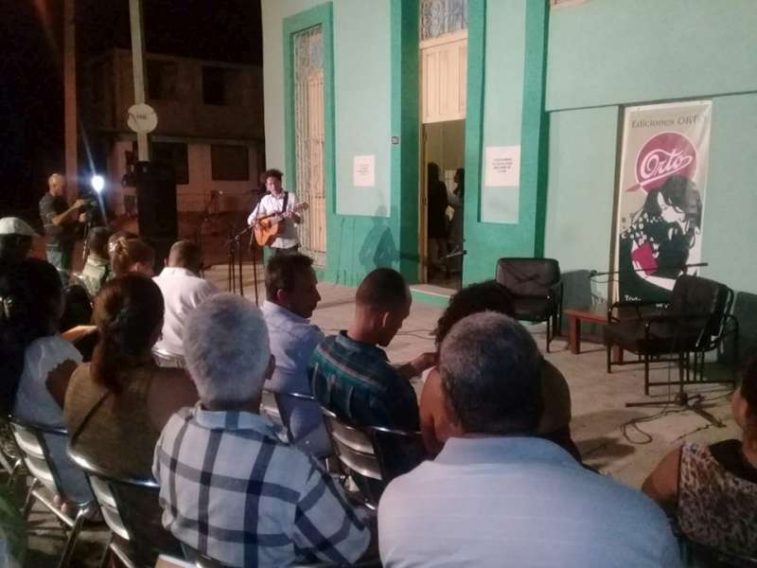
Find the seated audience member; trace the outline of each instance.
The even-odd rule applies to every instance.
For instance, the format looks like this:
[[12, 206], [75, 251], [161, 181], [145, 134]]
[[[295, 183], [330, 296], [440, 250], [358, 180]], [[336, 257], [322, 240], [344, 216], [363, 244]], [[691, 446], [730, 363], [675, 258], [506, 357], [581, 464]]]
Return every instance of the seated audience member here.
[[155, 347], [168, 355], [180, 358], [184, 356], [183, 339], [186, 320], [190, 313], [206, 299], [218, 292], [216, 286], [199, 276], [202, 266], [202, 251], [196, 243], [186, 240], [173, 243], [168, 258], [168, 264], [154, 280], [162, 292], [165, 305], [165, 313], [161, 337]]
[[111, 243], [109, 240], [109, 253], [113, 278], [122, 276], [130, 272], [136, 272], [151, 277], [154, 275], [154, 270], [155, 252], [148, 244], [138, 238], [119, 237]]
[[180, 408], [195, 404], [198, 398], [194, 385], [184, 370], [158, 367], [152, 357], [151, 350], [161, 331], [164, 307], [163, 298], [159, 289], [150, 279], [138, 274], [129, 274], [107, 282], [95, 300], [94, 321], [98, 331], [98, 339], [91, 363], [81, 365], [74, 371], [67, 389], [64, 416], [70, 435], [72, 448], [107, 470], [120, 476], [145, 477], [151, 475], [154, 448], [161, 431], [170, 416]]
[[396, 270], [380, 267], [367, 275], [357, 290], [354, 319], [349, 329], [340, 331], [338, 335], [326, 337], [317, 347], [311, 361], [311, 379], [315, 396], [321, 404], [342, 418], [357, 426], [375, 426], [412, 431], [420, 429], [417, 398], [409, 380], [434, 364], [435, 354], [425, 353], [414, 360], [399, 367], [392, 367], [382, 347], [388, 346], [409, 314], [412, 299], [405, 280]]
[[165, 427], [157, 444], [153, 471], [161, 486], [160, 501], [163, 508], [163, 524], [186, 546], [227, 566], [282, 566], [316, 560], [339, 564], [350, 564], [359, 558], [369, 544], [370, 530], [346, 501], [342, 491], [314, 459], [283, 440], [270, 422], [258, 413], [263, 384], [274, 369], [265, 322], [259, 309], [245, 299], [229, 294], [217, 294], [193, 311], [186, 325], [185, 354], [188, 369], [197, 387], [201, 402], [193, 408], [186, 408], [173, 415]]
[[[571, 406], [570, 393], [566, 380], [557, 368], [542, 358], [540, 374], [542, 403], [544, 409], [537, 430], [539, 436], [558, 444], [580, 461], [580, 455], [570, 435]], [[454, 324], [461, 319], [470, 315], [485, 311], [492, 311], [513, 317], [514, 313], [511, 297], [507, 290], [494, 280], [470, 285], [456, 293], [451, 299], [447, 308], [437, 323], [436, 336], [436, 344], [438, 348]], [[424, 384], [420, 400], [420, 411], [421, 429], [426, 448], [430, 455], [436, 455], [449, 437], [452, 430], [442, 391], [441, 378], [438, 369], [434, 368], [429, 374]]]
[[18, 262], [26, 258], [31, 249], [33, 239], [37, 234], [32, 227], [21, 219], [16, 217], [5, 217], [0, 220], [0, 266], [6, 263]]
[[[266, 270], [266, 302], [261, 306], [269, 334], [271, 352], [275, 359], [275, 371], [265, 387], [276, 392], [312, 394], [307, 369], [314, 350], [325, 336], [317, 326], [308, 321], [321, 298], [317, 289], [317, 278], [312, 267], [313, 259], [298, 253], [273, 257], [268, 263]], [[282, 394], [279, 398], [279, 406], [284, 420], [293, 436], [293, 442], [306, 452], [319, 457], [324, 457], [333, 453], [318, 403], [295, 399]]]
[[465, 566], [488, 567], [510, 566], [651, 567], [679, 567], [678, 548], [663, 512], [645, 495], [583, 468], [563, 449], [536, 436], [541, 410], [539, 379], [542, 358], [532, 337], [522, 325], [504, 315], [484, 312], [464, 318], [455, 325], [441, 344], [439, 363], [444, 396], [449, 406], [454, 432], [434, 461], [425, 461], [413, 471], [390, 482], [379, 504], [379, 542], [383, 566]]
[[[63, 410], [66, 389], [72, 372], [81, 361], [79, 352], [57, 333], [59, 320], [63, 310], [62, 283], [55, 267], [40, 259], [28, 258], [8, 268], [0, 276], [0, 366], [1, 370], [0, 385], [4, 410], [12, 410], [12, 414], [25, 421], [52, 427], [64, 427]], [[85, 476], [66, 454], [67, 439], [50, 434], [47, 438], [53, 464], [58, 470], [63, 492], [73, 501], [81, 503], [92, 498]]]
[[95, 227], [90, 229], [87, 241], [88, 252], [85, 264], [81, 272], [78, 277], [85, 287], [90, 297], [94, 298], [104, 284], [109, 278], [111, 270], [108, 249], [108, 242], [110, 235], [110, 231], [104, 227]]
[[680, 530], [691, 540], [728, 553], [751, 556], [757, 555], [757, 357], [745, 366], [740, 387], [733, 393], [732, 408], [735, 421], [742, 431], [742, 440], [730, 439], [707, 446], [694, 443], [687, 443], [669, 453], [643, 483], [642, 490], [675, 516]]

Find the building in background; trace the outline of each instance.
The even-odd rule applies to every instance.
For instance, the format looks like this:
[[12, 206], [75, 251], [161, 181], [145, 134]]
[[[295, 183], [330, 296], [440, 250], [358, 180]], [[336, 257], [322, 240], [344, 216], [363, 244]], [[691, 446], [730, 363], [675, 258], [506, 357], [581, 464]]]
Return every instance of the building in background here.
[[[498, 257], [553, 257], [560, 261], [566, 287], [565, 307], [585, 307], [608, 296], [608, 282], [589, 278], [591, 271], [609, 271], [614, 265], [618, 186], [626, 108], [668, 102], [707, 100], [712, 104], [706, 199], [701, 217], [701, 275], [723, 282], [737, 292], [734, 311], [741, 323], [743, 345], [757, 345], [757, 267], [745, 259], [738, 244], [754, 241], [753, 217], [757, 207], [754, 177], [757, 123], [757, 9], [753, 0], [731, 0], [727, 9], [708, 0], [680, 0], [620, 2], [607, 0], [549, 3], [536, 0], [262, 0], [267, 164], [284, 164], [286, 188], [297, 192], [299, 199], [323, 202], [323, 207], [311, 207], [311, 225], [303, 227], [318, 257], [324, 280], [353, 286], [375, 266], [396, 266], [413, 284], [427, 282], [425, 164], [438, 161], [445, 180], [456, 167], [465, 167], [462, 284], [493, 278]], [[443, 291], [415, 286], [416, 295], [444, 303]]]
[[[144, 61], [148, 87], [147, 102], [158, 114], [158, 126], [151, 136], [151, 160], [169, 163], [174, 167], [177, 184], [177, 205], [179, 212], [204, 211], [209, 205], [214, 212], [243, 211], [249, 208], [250, 190], [257, 185], [258, 173], [264, 167], [262, 67], [257, 66], [147, 53]], [[119, 214], [129, 208], [129, 196], [134, 194], [133, 188], [117, 186], [136, 156], [136, 135], [127, 127], [127, 111], [134, 101], [133, 81], [130, 50], [114, 49], [87, 62], [84, 66], [81, 99], [81, 110], [94, 160], [112, 183], [108, 195], [112, 208]]]

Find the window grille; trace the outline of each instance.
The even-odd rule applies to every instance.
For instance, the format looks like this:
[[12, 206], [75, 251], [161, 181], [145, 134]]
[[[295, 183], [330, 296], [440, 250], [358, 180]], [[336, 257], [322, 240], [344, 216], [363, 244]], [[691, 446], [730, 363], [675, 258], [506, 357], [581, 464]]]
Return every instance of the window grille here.
[[421, 41], [437, 38], [443, 35], [460, 31], [467, 30], [467, 0], [422, 0], [421, 7], [421, 15], [420, 20], [421, 24], [420, 37]]
[[325, 128], [323, 49], [322, 27], [318, 25], [298, 33], [294, 36], [294, 83], [295, 159], [298, 200], [308, 202], [311, 208], [301, 213], [303, 221], [299, 228], [301, 245], [305, 252], [314, 257], [315, 264], [321, 266], [325, 265], [326, 241], [326, 211], [324, 162]]

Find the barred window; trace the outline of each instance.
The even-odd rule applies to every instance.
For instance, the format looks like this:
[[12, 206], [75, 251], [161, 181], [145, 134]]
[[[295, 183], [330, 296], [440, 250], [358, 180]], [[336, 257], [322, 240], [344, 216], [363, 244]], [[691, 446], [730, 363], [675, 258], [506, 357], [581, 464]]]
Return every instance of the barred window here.
[[443, 35], [467, 29], [467, 0], [422, 0], [421, 7], [421, 16], [420, 21], [421, 25], [420, 36], [421, 41], [436, 38]]

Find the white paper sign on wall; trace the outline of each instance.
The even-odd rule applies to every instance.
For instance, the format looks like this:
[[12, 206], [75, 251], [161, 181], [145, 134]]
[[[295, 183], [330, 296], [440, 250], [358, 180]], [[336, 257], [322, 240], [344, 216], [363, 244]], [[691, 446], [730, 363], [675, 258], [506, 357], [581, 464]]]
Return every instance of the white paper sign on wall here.
[[494, 146], [486, 147], [485, 152], [485, 187], [515, 187], [519, 186], [520, 180], [520, 161], [521, 147], [517, 145], [515, 146]]
[[353, 157], [353, 186], [358, 187], [375, 187], [375, 155], [362, 155]]

